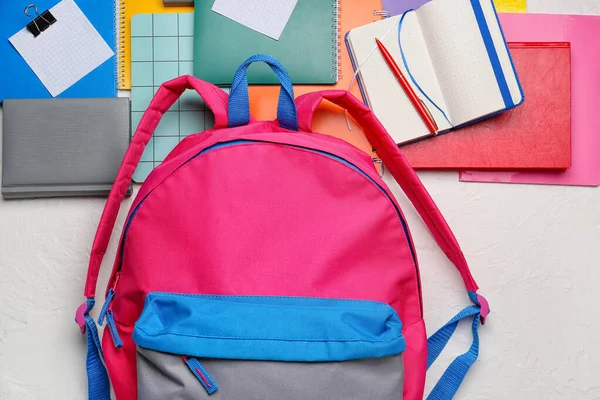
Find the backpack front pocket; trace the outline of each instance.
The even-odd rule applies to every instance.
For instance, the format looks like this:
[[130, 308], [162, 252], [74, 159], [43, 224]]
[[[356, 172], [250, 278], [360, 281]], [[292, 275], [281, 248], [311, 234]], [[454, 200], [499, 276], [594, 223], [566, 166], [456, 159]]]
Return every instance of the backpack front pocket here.
[[133, 338], [137, 345], [138, 395], [139, 400], [178, 399], [214, 399], [231, 400], [254, 399], [268, 400], [333, 399], [355, 400], [374, 399], [388, 400], [402, 398], [403, 376], [401, 355], [405, 348], [401, 322], [395, 310], [385, 303], [365, 301], [295, 297], [271, 297], [184, 295], [165, 293], [151, 293], [147, 297], [143, 312], [135, 327]]

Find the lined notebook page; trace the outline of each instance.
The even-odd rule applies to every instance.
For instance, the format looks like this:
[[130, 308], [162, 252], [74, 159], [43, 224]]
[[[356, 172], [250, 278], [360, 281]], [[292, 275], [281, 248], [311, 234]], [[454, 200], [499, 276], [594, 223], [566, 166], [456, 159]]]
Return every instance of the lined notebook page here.
[[8, 39], [48, 90], [52, 96], [57, 96], [74, 84], [114, 55], [113, 51], [100, 35], [73, 0], [63, 0], [49, 10], [57, 21], [35, 38], [26, 27]]
[[[435, 0], [418, 9], [417, 13], [440, 85], [449, 108], [450, 118], [456, 126], [480, 117], [506, 108], [472, 5], [470, 0], [457, 0], [451, 1]], [[481, 0], [480, 2], [508, 85], [515, 104], [522, 100], [516, 77], [493, 9], [492, 0]]]
[[450, 118], [456, 126], [484, 115], [504, 108], [505, 106], [470, 1], [466, 0], [456, 0], [454, 1], [433, 1], [420, 8], [417, 13], [440, 84], [449, 108]]
[[[357, 64], [360, 65], [360, 74], [364, 90], [370, 107], [397, 143], [401, 143], [431, 134], [393, 74], [376, 46], [375, 37], [379, 38], [390, 52], [405, 75], [409, 79], [401, 57], [397, 36], [397, 28], [400, 17], [398, 16], [353, 29], [349, 34], [348, 40]], [[427, 94], [443, 109], [447, 108], [444, 101], [425, 43], [418, 20], [415, 13], [409, 13], [403, 22], [402, 37], [403, 48], [413, 75]], [[449, 129], [450, 125], [440, 112], [420, 94], [415, 86], [412, 86], [424, 101], [441, 130]]]

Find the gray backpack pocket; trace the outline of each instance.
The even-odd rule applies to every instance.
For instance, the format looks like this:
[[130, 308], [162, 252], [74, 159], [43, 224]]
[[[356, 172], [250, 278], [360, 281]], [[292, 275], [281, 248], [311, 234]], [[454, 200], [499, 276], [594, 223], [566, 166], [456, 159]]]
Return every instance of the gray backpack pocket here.
[[403, 380], [402, 353], [405, 348], [401, 322], [396, 312], [387, 304], [367, 301], [290, 297], [218, 296], [152, 293], [147, 296], [143, 312], [134, 329], [134, 340], [137, 344], [138, 396], [139, 400], [178, 399], [206, 399], [235, 400], [250, 399], [273, 400], [337, 399], [342, 400], [396, 400], [402, 397]]

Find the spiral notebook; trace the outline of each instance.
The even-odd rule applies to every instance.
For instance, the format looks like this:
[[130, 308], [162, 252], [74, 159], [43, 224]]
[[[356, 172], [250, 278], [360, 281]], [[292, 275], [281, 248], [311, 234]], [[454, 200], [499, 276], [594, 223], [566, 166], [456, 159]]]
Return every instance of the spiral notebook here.
[[[233, 77], [239, 65], [252, 55], [259, 53], [270, 54], [284, 65], [294, 84], [336, 84], [339, 76], [339, 63], [338, 0], [299, 0], [296, 5], [278, 41], [251, 29], [211, 10], [213, 1], [197, 1], [195, 5], [194, 58], [194, 76], [218, 85], [231, 85]], [[248, 69], [248, 83], [253, 84], [275, 84], [279, 82], [268, 66], [257, 64]]]
[[[131, 56], [132, 60], [131, 73], [131, 105], [132, 134], [134, 133], [153, 96], [162, 83], [181, 75], [192, 74], [193, 34], [193, 13], [163, 13], [159, 14], [137, 14], [131, 18]], [[182, 96], [164, 115], [148, 144], [133, 176], [133, 180], [139, 183], [143, 182], [154, 168], [160, 164], [179, 142], [191, 134], [200, 132], [213, 127], [213, 115], [195, 91], [187, 90]]]
[[[118, 17], [118, 36], [119, 38], [117, 51], [118, 53], [118, 89], [131, 89], [131, 40], [132, 28], [131, 21], [133, 16], [137, 14], [168, 13], [190, 12], [194, 9], [192, 5], [186, 6], [165, 6], [162, 0], [116, 0], [119, 12]], [[155, 32], [158, 37], [161, 32]], [[212, 1], [206, 1], [212, 3]]]
[[[179, 13], [177, 14], [138, 14], [131, 19], [132, 37], [132, 69], [132, 134], [135, 129], [153, 94], [161, 82], [177, 75], [192, 73], [193, 27], [193, 13]], [[206, 109], [195, 92], [189, 89], [183, 96], [165, 115], [153, 138], [147, 147], [134, 175], [134, 182], [143, 182], [155, 166], [159, 164], [178, 142], [192, 133], [199, 132], [212, 126], [212, 113]], [[348, 131], [343, 111], [330, 103], [325, 102], [320, 107], [320, 111], [316, 113], [313, 126], [316, 131], [325, 132], [340, 137], [369, 153], [372, 147], [358, 128]], [[380, 0], [340, 0], [339, 4], [344, 13], [339, 21], [341, 31], [348, 31], [356, 27], [378, 20], [382, 17]], [[259, 120], [268, 120], [276, 118], [277, 101], [279, 88], [273, 85], [249, 87], [251, 114]], [[331, 88], [348, 89], [352, 77], [350, 60], [346, 51], [340, 55], [341, 71], [338, 82]], [[294, 87], [295, 95], [321, 90], [322, 86], [301, 85]], [[158, 32], [162, 35], [158, 42], [152, 39], [157, 37], [151, 33], [159, 26], [169, 26], [170, 31]], [[155, 59], [154, 54], [161, 60], [166, 56], [173, 60], [168, 62]], [[360, 94], [355, 84], [351, 90], [356, 96]], [[177, 48], [177, 55], [168, 51]]]

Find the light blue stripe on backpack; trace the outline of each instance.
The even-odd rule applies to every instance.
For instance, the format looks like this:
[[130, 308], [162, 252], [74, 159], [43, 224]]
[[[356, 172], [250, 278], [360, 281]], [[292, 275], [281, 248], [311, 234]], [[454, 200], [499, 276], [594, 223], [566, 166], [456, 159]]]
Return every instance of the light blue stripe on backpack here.
[[401, 322], [395, 310], [385, 303], [362, 301], [298, 297], [212, 296], [208, 295], [185, 295], [166, 293], [151, 293], [147, 297], [143, 312], [135, 327], [133, 338], [136, 344], [141, 347], [162, 352], [206, 358], [310, 362], [339, 361], [366, 358], [378, 358], [402, 353], [405, 348]]

